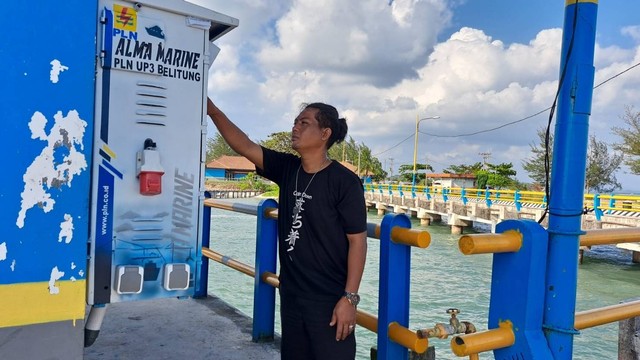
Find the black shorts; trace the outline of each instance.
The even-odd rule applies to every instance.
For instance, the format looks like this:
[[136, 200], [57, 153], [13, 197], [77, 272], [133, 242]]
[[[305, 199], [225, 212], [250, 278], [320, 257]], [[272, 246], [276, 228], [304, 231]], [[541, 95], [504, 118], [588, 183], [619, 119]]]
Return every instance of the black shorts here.
[[355, 332], [343, 340], [336, 341], [336, 326], [329, 325], [337, 301], [323, 301], [304, 299], [294, 296], [281, 294], [280, 298], [281, 308], [281, 325], [282, 329], [281, 350], [281, 360], [351, 360], [355, 358], [356, 345]]

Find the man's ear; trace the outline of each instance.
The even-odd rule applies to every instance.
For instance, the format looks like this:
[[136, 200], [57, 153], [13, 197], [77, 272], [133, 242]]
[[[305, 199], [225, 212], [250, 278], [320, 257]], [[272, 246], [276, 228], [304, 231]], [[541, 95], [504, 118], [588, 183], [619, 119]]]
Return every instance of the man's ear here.
[[331, 128], [324, 128], [323, 131], [321, 139], [324, 141], [329, 139], [332, 133], [332, 132]]

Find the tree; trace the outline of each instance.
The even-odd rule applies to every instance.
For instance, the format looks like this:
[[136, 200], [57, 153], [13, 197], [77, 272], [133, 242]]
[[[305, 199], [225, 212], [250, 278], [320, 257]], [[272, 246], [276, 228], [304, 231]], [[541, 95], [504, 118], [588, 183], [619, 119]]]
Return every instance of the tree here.
[[[429, 164], [416, 163], [416, 175], [415, 179], [417, 185], [423, 182], [426, 176], [425, 172], [428, 170], [432, 172], [434, 171], [433, 167]], [[412, 183], [413, 179], [413, 164], [404, 164], [399, 166], [400, 180]], [[423, 174], [420, 173], [420, 170], [423, 170]]]
[[216, 133], [213, 138], [207, 138], [207, 144], [206, 161], [208, 162], [214, 159], [216, 159], [224, 155], [235, 156], [239, 156], [226, 142], [222, 136], [218, 133]]
[[515, 183], [515, 179], [513, 178], [517, 173], [513, 168], [513, 163], [503, 163], [496, 165], [487, 163], [488, 170], [489, 176], [488, 175], [487, 185], [493, 188], [511, 188]]
[[388, 174], [384, 170], [380, 161], [372, 155], [370, 148], [366, 145], [362, 143], [356, 143], [353, 138], [350, 137], [340, 144], [336, 144], [330, 148], [328, 153], [330, 158], [340, 161], [345, 161], [358, 168], [358, 159], [360, 163], [360, 175], [363, 176], [369, 173], [374, 181], [384, 180]]
[[291, 138], [291, 131], [283, 131], [270, 134], [266, 140], [260, 142], [261, 145], [272, 150], [298, 155], [296, 151], [292, 149]]
[[461, 165], [451, 165], [442, 171], [445, 173], [450, 174], [475, 174], [479, 171], [483, 169], [483, 167], [482, 163], [478, 162], [476, 164], [470, 165], [463, 164]]
[[512, 163], [503, 163], [496, 165], [488, 163], [486, 165], [487, 169], [484, 169], [481, 161], [471, 165], [461, 164], [463, 165], [451, 165], [442, 171], [445, 173], [462, 175], [465, 174], [471, 174], [476, 176], [476, 187], [481, 189], [487, 186], [494, 188], [501, 188], [512, 187], [516, 182], [514, 178], [513, 178], [516, 174]]
[[358, 150], [360, 154], [355, 154], [355, 165], [360, 167], [359, 171], [361, 176], [370, 175], [373, 180], [377, 181], [382, 180], [386, 177], [386, 173], [383, 169], [381, 162], [377, 158], [372, 155], [371, 150], [365, 144], [361, 144]]
[[[537, 130], [537, 134], [540, 141], [538, 145], [531, 143], [530, 144], [532, 155], [530, 158], [526, 159], [522, 162], [523, 169], [528, 173], [529, 177], [535, 181], [535, 182], [543, 187], [546, 182], [545, 157], [545, 128], [541, 128]], [[553, 147], [553, 134], [550, 134], [549, 139], [549, 153], [551, 154]]]
[[480, 189], [484, 189], [487, 187], [489, 179], [489, 175], [487, 171], [483, 170], [481, 170], [475, 173], [476, 177], [476, 188]]
[[595, 136], [590, 137], [586, 175], [585, 188], [587, 191], [591, 190], [595, 192], [610, 192], [621, 188], [621, 184], [616, 179], [615, 173], [619, 168], [623, 160], [622, 154], [615, 154], [609, 155], [607, 143], [596, 140]]
[[622, 119], [628, 127], [613, 127], [611, 130], [621, 138], [622, 142], [614, 145], [614, 149], [622, 152], [626, 156], [625, 160], [625, 164], [628, 165], [633, 174], [640, 175], [640, 112], [636, 112], [632, 106], [625, 106], [625, 113], [622, 117]]
[[[589, 139], [588, 151], [586, 165], [586, 174], [585, 189], [600, 192], [607, 192], [621, 188], [615, 176], [615, 172], [618, 170], [623, 159], [622, 155], [616, 154], [609, 154], [608, 145], [604, 142], [598, 141], [592, 134]], [[541, 186], [545, 186], [546, 178], [544, 164], [545, 148], [544, 144], [545, 134], [545, 129], [539, 129], [537, 133], [540, 142], [538, 145], [530, 144], [532, 152], [532, 156], [523, 162], [523, 168], [534, 181]], [[552, 134], [549, 135], [549, 171], [551, 170], [551, 166], [553, 155], [553, 143], [554, 139]]]
[[[339, 161], [343, 161], [343, 152], [346, 161], [357, 167], [358, 156], [360, 159], [360, 171], [362, 175], [367, 174], [372, 174], [373, 180], [379, 181], [385, 178], [387, 173], [383, 170], [382, 165], [378, 159], [371, 154], [371, 150], [364, 144], [358, 145], [351, 137], [340, 144], [335, 144], [329, 149], [328, 154], [330, 158]], [[270, 134], [267, 140], [261, 141], [260, 144], [265, 147], [274, 150], [299, 155], [291, 147], [291, 131], [284, 131]]]

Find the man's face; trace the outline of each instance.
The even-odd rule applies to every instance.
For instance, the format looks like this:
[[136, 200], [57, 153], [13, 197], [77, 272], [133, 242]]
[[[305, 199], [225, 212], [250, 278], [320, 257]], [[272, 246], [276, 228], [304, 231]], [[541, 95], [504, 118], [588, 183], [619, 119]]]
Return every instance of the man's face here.
[[292, 130], [292, 148], [297, 151], [325, 146], [326, 140], [330, 132], [329, 128], [321, 129], [315, 115], [320, 111], [314, 108], [306, 108], [295, 118]]

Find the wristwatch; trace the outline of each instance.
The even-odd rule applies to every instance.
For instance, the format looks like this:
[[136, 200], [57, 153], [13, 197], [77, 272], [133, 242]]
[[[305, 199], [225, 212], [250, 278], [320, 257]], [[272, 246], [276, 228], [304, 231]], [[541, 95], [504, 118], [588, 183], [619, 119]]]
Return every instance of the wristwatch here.
[[359, 304], [360, 300], [360, 297], [358, 293], [350, 292], [345, 291], [343, 295], [349, 302], [349, 303], [355, 307]]

